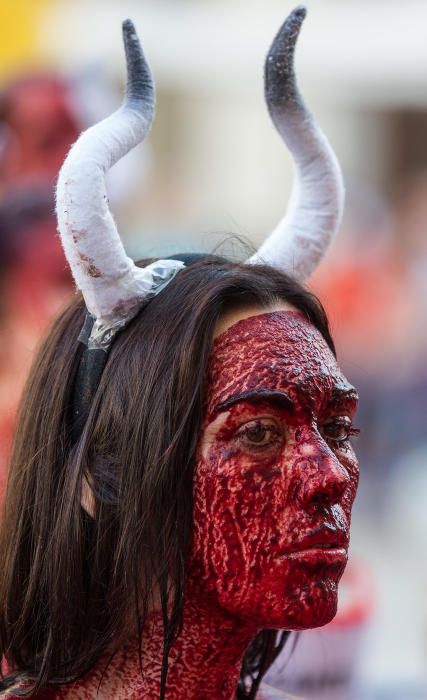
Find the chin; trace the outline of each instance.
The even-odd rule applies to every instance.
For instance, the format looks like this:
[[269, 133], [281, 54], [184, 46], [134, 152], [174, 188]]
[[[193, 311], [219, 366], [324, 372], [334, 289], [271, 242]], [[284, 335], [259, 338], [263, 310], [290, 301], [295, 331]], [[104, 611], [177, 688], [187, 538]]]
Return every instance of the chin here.
[[229, 612], [255, 624], [258, 628], [269, 629], [284, 629], [292, 631], [299, 631], [322, 626], [327, 624], [336, 616], [338, 599], [338, 583], [343, 570], [332, 567], [326, 567], [315, 576], [307, 572], [299, 572], [299, 576], [288, 576], [284, 578], [279, 576], [269, 575], [265, 581], [258, 581], [258, 585], [249, 585], [246, 589], [246, 594], [238, 600], [228, 600], [226, 607], [235, 608]]
[[317, 582], [312, 588], [312, 592], [301, 597], [300, 604], [294, 605], [292, 609], [287, 609], [287, 620], [285, 628], [291, 631], [300, 631], [320, 627], [325, 625], [332, 621], [337, 612], [338, 599], [337, 584], [330, 582]]
[[300, 591], [295, 591], [284, 600], [282, 596], [280, 599], [271, 598], [264, 601], [258, 601], [257, 607], [249, 605], [246, 610], [242, 609], [237, 611], [238, 615], [256, 624], [258, 628], [271, 629], [285, 629], [291, 631], [300, 631], [323, 626], [329, 623], [336, 616], [338, 599], [336, 585], [326, 584], [322, 581]]

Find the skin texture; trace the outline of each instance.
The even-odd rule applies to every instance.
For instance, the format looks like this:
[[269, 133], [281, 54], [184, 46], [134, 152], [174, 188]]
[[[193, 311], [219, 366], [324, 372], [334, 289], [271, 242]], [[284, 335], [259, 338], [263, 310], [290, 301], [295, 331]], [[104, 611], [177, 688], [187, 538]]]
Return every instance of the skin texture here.
[[258, 627], [301, 629], [322, 625], [330, 621], [336, 612], [338, 582], [346, 565], [351, 508], [358, 483], [358, 465], [348, 439], [358, 396], [342, 374], [332, 354], [318, 331], [297, 312], [279, 311], [241, 320], [216, 339], [208, 374], [208, 404], [195, 479], [194, 546], [191, 578], [200, 590], [216, 599], [221, 607], [241, 619], [256, 621]]
[[[195, 467], [194, 494], [194, 532], [190, 558], [183, 632], [171, 650], [166, 697], [170, 700], [231, 700], [235, 695], [243, 654], [252, 639], [261, 628], [303, 629], [329, 623], [336, 611], [338, 582], [346, 564], [351, 509], [357, 486], [359, 468], [349, 441], [351, 422], [357, 401], [356, 392], [346, 380], [321, 335], [303, 316], [284, 305], [269, 313], [251, 309], [222, 319], [213, 348], [206, 381], [206, 414]], [[115, 657], [105, 671], [105, 659], [81, 682], [62, 688], [54, 697], [84, 700], [95, 697], [122, 700], [158, 698], [161, 666], [162, 638], [161, 616], [153, 611], [145, 635], [143, 673], [139, 668], [137, 645], [131, 642]]]

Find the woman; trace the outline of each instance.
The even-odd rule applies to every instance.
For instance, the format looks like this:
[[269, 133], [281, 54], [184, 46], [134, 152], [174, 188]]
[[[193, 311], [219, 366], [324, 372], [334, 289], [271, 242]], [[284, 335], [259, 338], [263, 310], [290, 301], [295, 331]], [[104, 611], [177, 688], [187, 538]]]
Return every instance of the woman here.
[[349, 441], [357, 396], [339, 369], [323, 308], [299, 283], [314, 269], [339, 221], [342, 193], [339, 169], [327, 143], [308, 116], [295, 85], [292, 68], [293, 50], [304, 11], [294, 10], [278, 34], [267, 59], [266, 86], [270, 113], [297, 160], [297, 188], [289, 216], [246, 264], [235, 264], [214, 256], [181, 256], [136, 267], [125, 255], [104, 197], [105, 169], [146, 134], [153, 111], [153, 84], [131, 23], [124, 24], [130, 82], [124, 108], [79, 138], [62, 169], [58, 185], [58, 221], [65, 252], [82, 295], [58, 318], [36, 360], [23, 401], [10, 473], [0, 544], [4, 565], [0, 577], [0, 651], [9, 666], [4, 692], [13, 698], [29, 692], [39, 698], [153, 698], [209, 700], [256, 697], [263, 675], [287, 637], [282, 631], [325, 625], [336, 613], [337, 585], [346, 563], [350, 514], [359, 470]]

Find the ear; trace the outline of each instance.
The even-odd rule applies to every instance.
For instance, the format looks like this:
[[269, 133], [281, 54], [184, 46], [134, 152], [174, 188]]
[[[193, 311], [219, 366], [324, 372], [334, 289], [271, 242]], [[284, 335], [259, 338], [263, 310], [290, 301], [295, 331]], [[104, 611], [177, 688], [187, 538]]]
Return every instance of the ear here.
[[82, 480], [81, 497], [81, 505], [84, 510], [91, 518], [95, 519], [96, 513], [96, 504], [94, 494], [88, 478], [84, 475]]

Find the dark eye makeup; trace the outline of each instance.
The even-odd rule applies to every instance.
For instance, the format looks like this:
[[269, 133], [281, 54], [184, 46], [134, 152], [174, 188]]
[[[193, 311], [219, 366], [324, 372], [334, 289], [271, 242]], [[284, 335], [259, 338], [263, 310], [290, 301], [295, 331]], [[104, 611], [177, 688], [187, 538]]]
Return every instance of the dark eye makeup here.
[[282, 446], [284, 439], [283, 430], [277, 422], [270, 418], [256, 418], [242, 425], [236, 433], [235, 436], [241, 448], [255, 452], [266, 451]]
[[337, 444], [346, 443], [352, 436], [356, 436], [360, 434], [360, 430], [352, 426], [351, 419], [347, 416], [335, 416], [324, 423], [321, 427], [321, 432], [326, 440]]
[[[284, 448], [289, 428], [291, 437], [293, 430], [293, 419], [287, 411], [287, 416], [283, 415], [285, 409], [281, 409], [277, 418], [272, 415], [270, 408], [266, 406], [266, 415], [260, 415], [259, 406], [236, 404], [231, 409], [231, 415], [220, 431], [221, 439], [226, 442], [231, 441], [240, 450], [254, 454], [272, 454]], [[350, 409], [347, 415], [347, 408], [339, 409], [336, 414], [326, 416], [318, 421], [318, 429], [323, 438], [335, 449], [347, 449], [351, 437], [358, 435], [360, 431], [352, 426], [352, 416], [354, 411]]]

